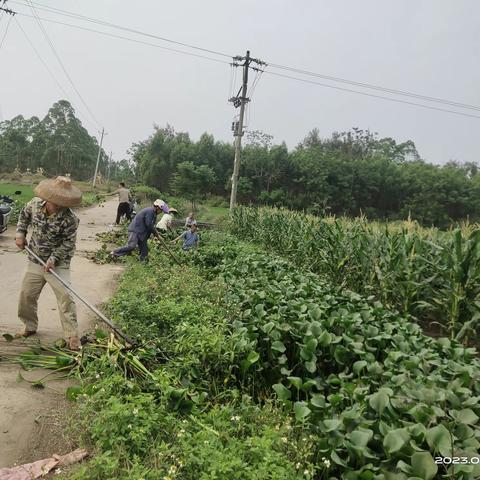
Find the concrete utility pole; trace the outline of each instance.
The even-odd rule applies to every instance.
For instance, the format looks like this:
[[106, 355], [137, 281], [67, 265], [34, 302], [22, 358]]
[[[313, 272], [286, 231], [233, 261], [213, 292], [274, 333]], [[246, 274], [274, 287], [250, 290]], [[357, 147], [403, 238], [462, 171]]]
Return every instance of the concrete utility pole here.
[[104, 128], [102, 128], [101, 136], [101, 140], [99, 146], [96, 164], [95, 172], [92, 184], [92, 185], [95, 189], [99, 165], [100, 158], [102, 147], [104, 135]]
[[232, 182], [230, 202], [230, 214], [232, 214], [234, 209], [236, 206], [236, 202], [240, 162], [241, 146], [241, 141], [243, 134], [243, 126], [245, 107], [246, 103], [250, 100], [247, 98], [248, 76], [248, 72], [250, 60], [250, 52], [246, 51], [245, 61], [243, 67], [243, 80], [240, 99], [240, 109], [239, 120], [234, 130], [235, 142], [235, 153], [234, 166], [232, 178]]
[[259, 65], [266, 65], [265, 62], [250, 57], [250, 51], [247, 51], [245, 57], [238, 56], [233, 59], [234, 61], [232, 65], [236, 67], [241, 65], [239, 62], [243, 61], [243, 79], [242, 86], [238, 95], [228, 100], [234, 104], [235, 108], [240, 107], [239, 121], [234, 124], [233, 128], [235, 140], [235, 154], [230, 201], [230, 214], [232, 214], [237, 202], [237, 193], [241, 151], [241, 140], [244, 133], [243, 130], [243, 126], [246, 103], [250, 101], [247, 97], [248, 79], [248, 73], [251, 63], [255, 63]]

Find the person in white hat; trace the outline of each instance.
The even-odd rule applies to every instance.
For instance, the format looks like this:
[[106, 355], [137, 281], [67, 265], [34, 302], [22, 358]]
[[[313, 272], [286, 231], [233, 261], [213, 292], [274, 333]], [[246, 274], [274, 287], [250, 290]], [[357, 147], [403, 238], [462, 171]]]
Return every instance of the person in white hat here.
[[16, 337], [27, 337], [36, 333], [38, 326], [37, 306], [39, 296], [45, 284], [49, 284], [55, 293], [64, 335], [68, 347], [73, 350], [78, 350], [80, 346], [75, 303], [69, 292], [54, 276], [49, 273], [52, 268], [61, 277], [68, 282], [70, 281], [70, 263], [75, 251], [76, 238], [79, 221], [70, 207], [79, 206], [82, 200], [82, 192], [73, 185], [70, 178], [60, 176], [53, 179], [44, 180], [34, 189], [35, 197], [27, 203], [20, 213], [16, 232], [15, 241], [18, 248], [23, 249], [27, 246], [27, 230], [31, 228], [29, 248], [47, 264], [44, 268], [35, 258], [29, 256], [28, 266], [23, 279], [19, 300], [18, 313], [19, 319], [25, 324], [25, 329], [21, 332], [17, 333]]
[[162, 233], [166, 233], [170, 230], [172, 230], [173, 221], [174, 219], [174, 215], [179, 212], [174, 208], [169, 208], [169, 213], [164, 213], [162, 217], [158, 223], [157, 222], [156, 228]]
[[148, 239], [152, 233], [159, 237], [159, 235], [155, 227], [158, 212], [162, 211], [165, 213], [169, 213], [169, 207], [163, 200], [157, 199], [153, 204], [153, 206], [142, 209], [135, 217], [128, 227], [128, 238], [127, 245], [119, 248], [111, 252], [110, 255], [114, 257], [120, 257], [129, 254], [138, 247], [140, 254], [140, 260], [145, 261], [148, 259]]

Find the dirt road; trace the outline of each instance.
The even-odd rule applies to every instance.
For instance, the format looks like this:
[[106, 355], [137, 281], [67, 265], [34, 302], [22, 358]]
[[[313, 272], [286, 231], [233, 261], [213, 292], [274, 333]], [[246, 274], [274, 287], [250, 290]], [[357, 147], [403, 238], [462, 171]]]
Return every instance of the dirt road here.
[[[51, 418], [51, 412], [64, 403], [64, 396], [49, 389], [34, 389], [27, 382], [17, 382], [19, 368], [3, 365], [0, 360], [0, 468], [12, 466], [19, 461], [33, 461], [37, 455], [60, 453], [64, 452], [45, 452], [41, 444], [46, 442], [40, 441], [45, 434], [42, 418]], [[116, 275], [121, 271], [121, 267], [109, 265], [96, 265], [85, 257], [86, 252], [99, 248], [99, 244], [95, 239], [95, 234], [109, 229], [107, 225], [114, 221], [117, 204], [117, 200], [110, 200], [101, 206], [97, 206], [77, 211], [80, 222], [77, 240], [77, 252], [72, 261], [72, 283], [78, 292], [97, 305], [106, 301], [112, 293]], [[22, 327], [16, 316], [19, 288], [27, 262], [26, 255], [18, 252], [14, 244], [14, 225], [6, 233], [0, 236], [0, 334], [18, 332]], [[47, 284], [42, 293], [39, 303], [39, 333], [37, 337], [43, 342], [51, 342], [63, 337], [54, 294]], [[25, 341], [20, 340], [8, 343], [0, 336], [0, 353], [25, 350], [26, 344], [35, 342], [35, 336]], [[92, 321], [91, 313], [77, 302], [80, 332], [85, 331]], [[25, 372], [25, 377], [32, 379], [39, 376], [39, 372]], [[65, 384], [56, 384], [55, 388], [61, 391], [65, 389]]]

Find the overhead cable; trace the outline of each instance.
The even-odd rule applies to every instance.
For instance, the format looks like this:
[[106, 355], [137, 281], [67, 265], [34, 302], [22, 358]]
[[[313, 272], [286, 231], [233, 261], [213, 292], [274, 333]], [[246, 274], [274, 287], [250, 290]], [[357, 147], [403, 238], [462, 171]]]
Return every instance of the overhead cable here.
[[101, 125], [100, 123], [86, 102], [75, 84], [71, 76], [67, 70], [63, 62], [54, 45], [41, 21], [41, 20], [32, 4], [31, 7], [32, 11], [43, 34], [52, 51], [59, 63], [66, 77], [82, 103], [90, 115], [97, 125]]
[[366, 96], [376, 98], [393, 102], [416, 106], [432, 110], [440, 111], [467, 117], [480, 119], [480, 116], [471, 114], [464, 112], [455, 111], [429, 105], [421, 104], [391, 97], [382, 96], [337, 86], [318, 82], [298, 77], [295, 77], [270, 71], [266, 71], [265, 74], [272, 75], [293, 80], [299, 81], [324, 87]]

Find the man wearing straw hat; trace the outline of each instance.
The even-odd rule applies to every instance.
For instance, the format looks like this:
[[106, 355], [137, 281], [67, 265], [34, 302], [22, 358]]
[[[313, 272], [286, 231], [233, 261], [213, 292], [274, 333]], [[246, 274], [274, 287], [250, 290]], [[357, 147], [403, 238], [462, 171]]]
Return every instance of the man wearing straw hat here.
[[39, 296], [46, 282], [54, 291], [56, 297], [65, 339], [69, 348], [78, 351], [80, 344], [78, 336], [76, 306], [67, 289], [49, 272], [52, 268], [62, 278], [68, 282], [70, 281], [70, 262], [75, 250], [76, 237], [79, 220], [70, 208], [81, 204], [82, 194], [80, 190], [73, 185], [70, 178], [60, 176], [53, 179], [44, 180], [34, 189], [35, 197], [27, 203], [20, 213], [15, 240], [17, 247], [23, 250], [27, 244], [26, 236], [29, 226], [32, 231], [29, 246], [32, 251], [46, 263], [45, 268], [35, 259], [30, 256], [21, 287], [18, 310], [19, 319], [24, 323], [25, 329], [17, 334], [17, 338], [30, 336], [36, 333], [38, 325], [37, 306]]

